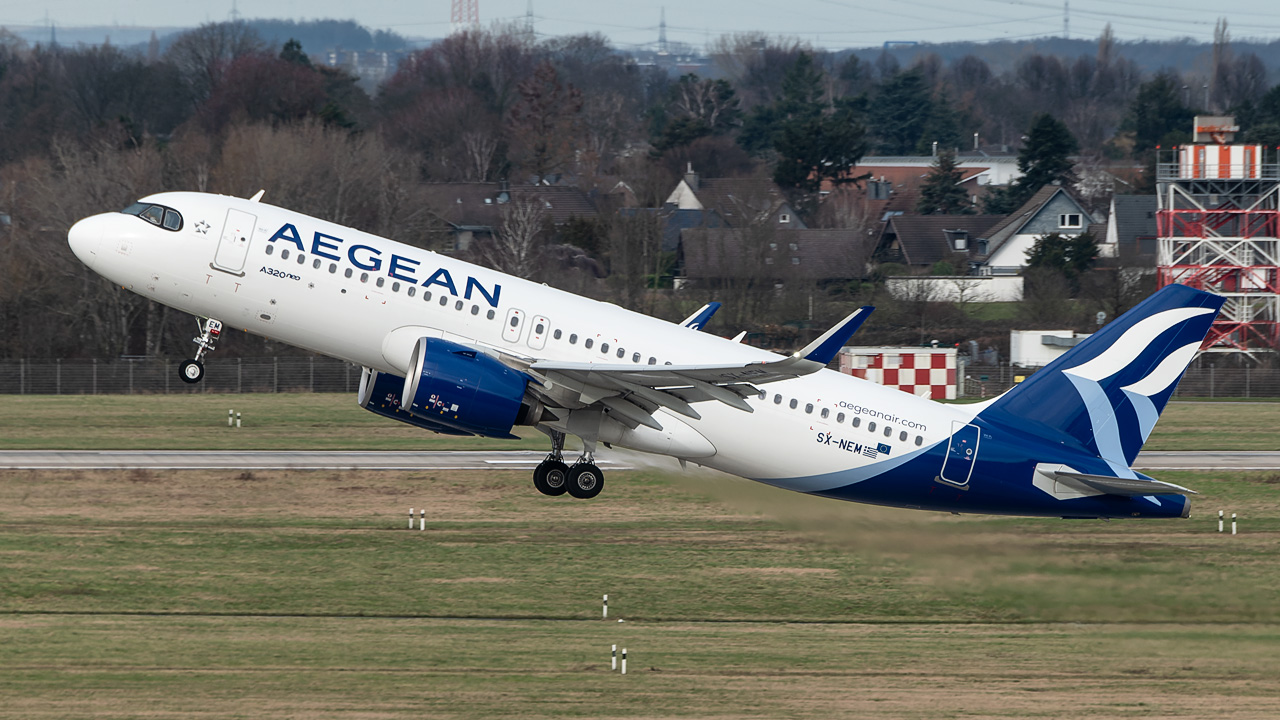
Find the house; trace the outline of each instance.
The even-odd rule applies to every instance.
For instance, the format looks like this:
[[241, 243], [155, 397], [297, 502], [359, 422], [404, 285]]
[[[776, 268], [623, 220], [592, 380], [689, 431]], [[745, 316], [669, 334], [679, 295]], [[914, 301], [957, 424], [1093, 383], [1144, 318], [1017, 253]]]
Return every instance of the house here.
[[1158, 230], [1156, 215], [1158, 209], [1157, 198], [1153, 195], [1117, 195], [1112, 198], [1109, 217], [1105, 225], [1105, 231], [1097, 236], [1100, 242], [1100, 257], [1108, 258], [1115, 257], [1141, 265], [1156, 266]]
[[674, 205], [665, 205], [660, 208], [622, 208], [617, 213], [623, 217], [631, 217], [643, 215], [652, 215], [657, 217], [662, 229], [662, 252], [678, 252], [682, 232], [698, 228], [724, 228], [726, 224], [715, 210], [707, 209], [682, 209]]
[[941, 261], [948, 262], [958, 274], [969, 274], [976, 255], [990, 230], [1007, 217], [1002, 215], [898, 215], [888, 219], [877, 252], [877, 258], [884, 262], [895, 262], [907, 265], [917, 272], [926, 272]]
[[727, 227], [743, 227], [768, 223], [782, 229], [806, 229], [806, 225], [798, 216], [776, 184], [765, 178], [700, 178], [690, 164], [686, 173], [663, 204], [683, 210], [714, 210]]
[[598, 218], [598, 210], [586, 193], [576, 187], [559, 185], [509, 185], [504, 183], [459, 182], [455, 183], [428, 183], [423, 186], [430, 212], [446, 224], [450, 236], [449, 251], [459, 253], [466, 252], [474, 240], [492, 237], [501, 226], [504, 207], [513, 202], [534, 202], [539, 203], [554, 226], [561, 226], [575, 218]]
[[710, 281], [733, 279], [771, 280], [779, 285], [794, 280], [816, 281], [841, 280], [863, 277], [872, 250], [864, 236], [854, 230], [833, 229], [717, 228], [686, 230], [682, 232], [677, 268], [678, 287], [688, 284], [703, 284]]
[[1082, 235], [1095, 220], [1066, 188], [1058, 185], [1047, 185], [1035, 193], [1029, 200], [986, 233], [986, 237], [977, 239], [978, 251], [972, 258], [974, 274], [991, 275], [1017, 275], [1027, 265], [1027, 254], [1039, 237], [1053, 233], [1072, 236]]

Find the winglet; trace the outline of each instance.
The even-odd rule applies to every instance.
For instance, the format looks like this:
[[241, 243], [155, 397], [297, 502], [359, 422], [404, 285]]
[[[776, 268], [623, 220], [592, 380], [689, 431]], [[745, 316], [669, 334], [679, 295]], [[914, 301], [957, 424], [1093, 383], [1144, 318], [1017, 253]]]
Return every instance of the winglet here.
[[720, 308], [722, 304], [718, 302], [712, 302], [703, 306], [697, 311], [684, 320], [681, 325], [685, 327], [700, 331], [703, 330], [711, 318]]
[[872, 306], [864, 306], [855, 311], [814, 341], [795, 354], [795, 356], [825, 365], [831, 362], [848, 340], [859, 328], [875, 308]]

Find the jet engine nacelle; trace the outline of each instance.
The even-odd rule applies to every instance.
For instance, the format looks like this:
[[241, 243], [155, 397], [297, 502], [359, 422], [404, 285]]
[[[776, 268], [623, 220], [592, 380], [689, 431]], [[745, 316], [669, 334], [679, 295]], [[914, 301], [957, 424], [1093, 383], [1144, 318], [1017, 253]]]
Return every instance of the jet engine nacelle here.
[[430, 422], [414, 415], [402, 407], [401, 393], [404, 387], [405, 379], [397, 375], [385, 373], [363, 368], [357, 400], [360, 406], [378, 415], [438, 433], [451, 435], [470, 436], [472, 433]]
[[529, 377], [504, 365], [496, 359], [473, 347], [468, 347], [439, 338], [425, 337], [420, 339], [411, 356], [410, 373], [405, 380], [402, 396], [405, 409], [418, 418], [453, 429], [488, 437], [515, 438], [510, 431], [517, 424], [537, 424], [544, 410], [539, 402], [525, 398]]

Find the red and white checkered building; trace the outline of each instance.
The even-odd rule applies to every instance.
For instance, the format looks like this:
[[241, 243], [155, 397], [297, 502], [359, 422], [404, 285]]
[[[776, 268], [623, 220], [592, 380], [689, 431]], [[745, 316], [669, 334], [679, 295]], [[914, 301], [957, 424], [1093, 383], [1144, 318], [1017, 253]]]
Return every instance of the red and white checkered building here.
[[875, 347], [845, 347], [838, 355], [839, 371], [912, 394], [937, 400], [957, 398], [957, 354], [955, 348]]

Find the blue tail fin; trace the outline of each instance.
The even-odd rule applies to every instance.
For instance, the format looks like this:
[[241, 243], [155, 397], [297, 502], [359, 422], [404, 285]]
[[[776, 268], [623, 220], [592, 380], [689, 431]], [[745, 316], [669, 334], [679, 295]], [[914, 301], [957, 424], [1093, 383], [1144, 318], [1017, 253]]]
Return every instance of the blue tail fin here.
[[979, 417], [991, 423], [1026, 430], [1085, 449], [1106, 461], [1120, 477], [1130, 474], [1129, 467], [1149, 435], [1186, 368], [1195, 355], [1224, 300], [1218, 296], [1179, 285], [1165, 287], [1027, 379], [980, 413]]

